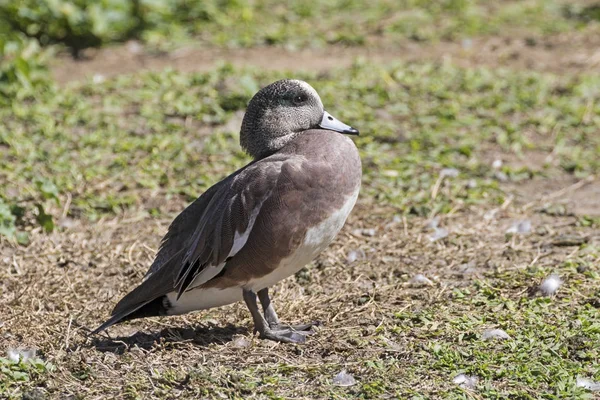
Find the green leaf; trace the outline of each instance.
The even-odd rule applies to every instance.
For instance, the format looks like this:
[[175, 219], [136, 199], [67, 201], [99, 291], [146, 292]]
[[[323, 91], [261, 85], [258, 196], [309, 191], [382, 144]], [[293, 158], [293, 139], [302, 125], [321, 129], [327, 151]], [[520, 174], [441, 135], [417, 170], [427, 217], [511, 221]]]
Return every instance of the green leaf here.
[[49, 233], [53, 231], [55, 226], [51, 215], [47, 214], [44, 209], [43, 205], [39, 203], [35, 205], [38, 210], [38, 214], [36, 217], [36, 219], [40, 226], [44, 228], [45, 232]]
[[54, 199], [58, 204], [59, 200], [58, 193], [58, 189], [54, 183], [49, 180], [45, 178], [36, 178], [35, 183], [38, 190], [42, 195], [44, 199]]
[[12, 238], [15, 236], [15, 224], [16, 218], [11, 211], [11, 207], [7, 204], [0, 198], [0, 234], [7, 237]]
[[26, 246], [29, 244], [30, 240], [28, 232], [22, 231], [17, 231], [15, 234], [16, 239], [19, 244], [25, 246]]

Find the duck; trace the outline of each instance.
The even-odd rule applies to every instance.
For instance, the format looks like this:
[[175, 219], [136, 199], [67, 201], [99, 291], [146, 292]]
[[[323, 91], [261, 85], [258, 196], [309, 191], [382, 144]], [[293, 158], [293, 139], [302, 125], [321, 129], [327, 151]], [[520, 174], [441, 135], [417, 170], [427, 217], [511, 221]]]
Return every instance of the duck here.
[[335, 118], [325, 110], [321, 99], [316, 90], [305, 81], [284, 78], [259, 89], [248, 104], [240, 129], [240, 146], [253, 159], [250, 163], [213, 185], [179, 214], [170, 225], [153, 262], [141, 283], [128, 293], [117, 303], [108, 319], [92, 332], [96, 334], [115, 324], [146, 317], [179, 315], [243, 301], [247, 307], [253, 320], [254, 330], [260, 338], [286, 343], [304, 343], [315, 323], [288, 325], [280, 322], [269, 294], [269, 288], [301, 270], [327, 248], [344, 225], [357, 200], [361, 186], [362, 168], [358, 149], [350, 136], [359, 135], [359, 131]]

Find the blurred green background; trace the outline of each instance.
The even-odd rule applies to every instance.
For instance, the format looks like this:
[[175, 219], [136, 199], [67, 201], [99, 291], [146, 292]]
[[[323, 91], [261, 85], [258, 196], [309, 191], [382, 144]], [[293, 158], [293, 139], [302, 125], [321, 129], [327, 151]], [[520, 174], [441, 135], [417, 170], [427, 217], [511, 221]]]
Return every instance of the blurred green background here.
[[582, 28], [589, 23], [600, 19], [599, 6], [579, 2], [547, 0], [493, 2], [482, 0], [374, 0], [366, 3], [360, 0], [316, 0], [281, 2], [270, 0], [241, 1], [221, 0], [194, 1], [188, 0], [139, 0], [133, 1], [107, 0], [95, 1], [27, 0], [17, 1], [1, 0], [0, 5], [0, 56], [3, 62], [0, 71], [1, 90], [6, 94], [16, 94], [7, 85], [17, 80], [24, 85], [37, 84], [43, 79], [38, 72], [44, 64], [43, 51], [55, 44], [78, 57], [83, 49], [102, 46], [131, 39], [138, 39], [152, 47], [165, 49], [189, 41], [210, 46], [243, 47], [266, 45], [279, 45], [291, 48], [320, 47], [330, 44], [364, 45], [371, 36], [393, 41], [408, 39], [417, 41], [450, 40], [478, 35], [505, 33], [512, 29], [534, 33], [549, 34]]

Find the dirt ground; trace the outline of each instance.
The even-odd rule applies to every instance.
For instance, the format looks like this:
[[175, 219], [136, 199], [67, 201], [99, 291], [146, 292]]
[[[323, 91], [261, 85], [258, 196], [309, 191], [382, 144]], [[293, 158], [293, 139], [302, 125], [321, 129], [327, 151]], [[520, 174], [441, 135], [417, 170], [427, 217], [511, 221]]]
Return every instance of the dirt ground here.
[[[9, 296], [4, 302], [10, 309], [5, 318], [4, 345], [36, 348], [56, 365], [60, 365], [47, 389], [58, 398], [72, 396], [94, 399], [104, 398], [107, 392], [117, 397], [134, 398], [137, 390], [159, 396], [190, 395], [189, 388], [211, 384], [203, 378], [174, 374], [175, 388], [161, 391], [161, 377], [183, 365], [196, 368], [204, 374], [240, 362], [268, 373], [282, 363], [294, 366], [290, 390], [299, 398], [309, 398], [315, 380], [304, 380], [312, 365], [336, 366], [342, 364], [360, 376], [363, 359], [393, 357], [411, 364], [416, 341], [386, 342], [359, 339], [393, 323], [389, 318], [390, 312], [425, 304], [443, 304], [453, 290], [467, 285], [490, 271], [518, 271], [532, 265], [553, 266], [573, 255], [580, 243], [600, 244], [600, 231], [581, 228], [576, 215], [552, 216], [529, 212], [549, 198], [573, 201], [573, 193], [592, 187], [592, 182], [545, 194], [540, 202], [525, 204], [532, 196], [523, 193], [514, 200], [522, 206], [501, 207], [495, 210], [465, 209], [449, 215], [440, 222], [451, 232], [446, 243], [429, 243], [425, 220], [393, 218], [394, 210], [379, 208], [364, 198], [360, 201], [348, 223], [333, 245], [318, 258], [314, 267], [278, 285], [274, 292], [275, 303], [282, 320], [296, 323], [308, 319], [325, 322], [302, 348], [253, 339], [248, 329], [252, 323], [244, 306], [235, 305], [184, 316], [142, 320], [112, 328], [109, 336], [89, 337], [87, 332], [106, 317], [107, 305], [141, 279], [170, 220], [163, 219], [147, 224], [145, 213], [133, 213], [93, 223], [76, 224], [63, 232], [48, 235], [37, 232], [28, 248], [3, 246], [1, 262], [11, 275], [5, 277]], [[515, 220], [531, 219], [533, 234], [506, 241], [504, 232]], [[431, 280], [426, 290], [410, 284], [410, 279], [420, 272]], [[413, 390], [429, 392], [433, 389], [423, 380]], [[374, 237], [356, 231], [365, 228], [376, 229]], [[350, 251], [359, 251], [358, 261], [348, 262]], [[532, 280], [531, 289], [540, 283]], [[190, 378], [199, 381], [189, 385]], [[56, 273], [57, 265], [63, 273]]]
[[372, 37], [364, 47], [329, 46], [323, 49], [309, 49], [293, 51], [275, 47], [232, 49], [203, 48], [191, 46], [158, 55], [146, 52], [140, 44], [132, 41], [124, 45], [88, 51], [82, 60], [74, 60], [66, 54], [55, 62], [52, 73], [56, 80], [62, 83], [100, 76], [107, 77], [147, 70], [161, 70], [168, 67], [184, 72], [205, 71], [224, 61], [239, 66], [250, 66], [272, 70], [310, 70], [325, 71], [332, 68], [344, 68], [361, 58], [383, 64], [398, 61], [447, 61], [463, 66], [503, 67], [562, 73], [592, 72], [600, 68], [600, 35], [585, 33], [568, 33], [539, 37], [527, 36], [514, 32], [510, 35], [468, 39], [461, 42], [442, 42], [429, 44], [407, 41], [391, 44]]

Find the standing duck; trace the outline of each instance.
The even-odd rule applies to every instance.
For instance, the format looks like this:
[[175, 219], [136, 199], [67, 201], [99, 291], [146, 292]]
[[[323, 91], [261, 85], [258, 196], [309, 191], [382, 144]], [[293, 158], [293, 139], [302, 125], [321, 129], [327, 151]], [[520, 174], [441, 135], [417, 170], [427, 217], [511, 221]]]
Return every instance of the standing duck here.
[[280, 80], [263, 88], [251, 99], [242, 123], [240, 138], [241, 147], [254, 159], [248, 165], [235, 172], [210, 188], [176, 217], [169, 227], [154, 261], [142, 282], [118, 302], [108, 320], [93, 332], [99, 332], [117, 323], [143, 317], [181, 314], [224, 305], [244, 300], [252, 316], [255, 329], [261, 338], [283, 342], [303, 343], [313, 324], [294, 326], [281, 324], [269, 296], [268, 288], [299, 271], [329, 245], [343, 226], [357, 199], [361, 183], [361, 163], [356, 146], [347, 135], [359, 135], [357, 130], [339, 121], [325, 111], [319, 95], [308, 83], [298, 80]]

